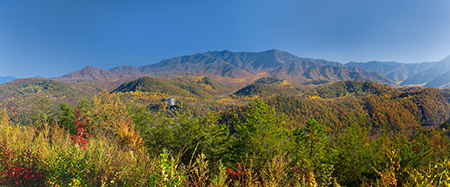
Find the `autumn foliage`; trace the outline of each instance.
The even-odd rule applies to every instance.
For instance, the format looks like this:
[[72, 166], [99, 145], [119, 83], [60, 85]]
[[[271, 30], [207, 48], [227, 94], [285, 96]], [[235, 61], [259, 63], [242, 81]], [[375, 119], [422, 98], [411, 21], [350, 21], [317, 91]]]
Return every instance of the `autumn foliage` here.
[[[150, 93], [112, 93], [105, 91], [88, 100], [84, 100], [75, 105], [61, 103], [57, 111], [45, 105], [35, 117], [36, 125], [19, 124], [10, 121], [5, 105], [0, 111], [0, 185], [13, 186], [341, 186], [443, 186], [449, 184], [450, 163], [447, 159], [450, 155], [448, 129], [443, 126], [436, 128], [419, 126], [423, 123], [435, 123], [445, 118], [447, 105], [438, 100], [449, 98], [448, 93], [431, 89], [413, 90], [397, 90], [367, 82], [343, 82], [315, 89], [300, 96], [278, 97], [266, 100], [254, 100], [240, 108], [223, 112], [203, 112], [192, 116], [186, 108], [194, 106], [183, 100], [175, 108], [162, 104], [159, 110], [154, 110], [150, 103], [142, 104], [150, 99]], [[214, 91], [215, 85], [205, 79], [198, 79], [200, 83]], [[216, 110], [211, 105], [202, 109]]]
[[89, 134], [85, 129], [86, 119], [82, 119], [83, 115], [78, 108], [75, 107], [76, 116], [76, 120], [77, 120], [75, 124], [77, 127], [77, 131], [76, 136], [71, 136], [71, 140], [72, 140], [74, 145], [77, 145], [83, 148], [84, 149], [86, 149], [85, 144], [87, 144], [89, 142], [88, 138]]

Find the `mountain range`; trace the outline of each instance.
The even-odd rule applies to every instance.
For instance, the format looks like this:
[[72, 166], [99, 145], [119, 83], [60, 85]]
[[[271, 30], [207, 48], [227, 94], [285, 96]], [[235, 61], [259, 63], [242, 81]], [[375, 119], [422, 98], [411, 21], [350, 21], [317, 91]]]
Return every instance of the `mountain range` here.
[[[422, 124], [440, 124], [450, 116], [448, 112], [449, 92], [445, 90], [411, 87], [396, 89], [391, 87], [406, 85], [418, 85], [434, 87], [450, 87], [450, 56], [438, 62], [430, 62], [411, 64], [392, 62], [374, 62], [362, 63], [352, 62], [347, 64], [319, 59], [300, 58], [287, 52], [274, 49], [262, 52], [241, 52], [219, 51], [193, 54], [164, 60], [158, 63], [139, 67], [129, 66], [121, 66], [107, 70], [89, 66], [77, 71], [52, 79], [39, 78], [19, 79], [0, 85], [0, 101], [4, 107], [8, 108], [15, 120], [25, 122], [30, 120], [26, 117], [32, 113], [31, 102], [45, 97], [53, 103], [65, 102], [76, 104], [82, 99], [89, 99], [103, 90], [107, 90], [125, 99], [134, 99], [139, 104], [152, 108], [160, 105], [167, 97], [175, 97], [180, 101], [184, 102], [183, 106], [196, 107], [196, 113], [209, 109], [220, 111], [239, 106], [252, 99], [259, 98], [269, 99], [273, 103], [285, 103], [277, 107], [289, 106], [283, 109], [288, 115], [301, 114], [298, 120], [314, 114], [325, 116], [320, 111], [333, 115], [329, 119], [357, 112], [362, 119], [366, 114], [379, 126], [395, 123], [402, 127], [406, 124], [418, 125]], [[314, 109], [303, 113], [297, 110], [309, 108]], [[288, 103], [293, 101], [297, 103], [291, 108]], [[356, 116], [346, 116], [341, 119], [350, 119]], [[337, 83], [318, 86], [312, 84]], [[415, 123], [416, 117], [420, 117], [420, 123]], [[412, 119], [408, 121], [395, 121], [398, 119]], [[353, 110], [354, 104], [358, 110]], [[347, 106], [341, 110], [341, 106]]]
[[338, 62], [319, 59], [301, 58], [287, 52], [273, 49], [262, 52], [232, 52], [227, 50], [193, 54], [164, 60], [157, 63], [138, 67], [132, 66], [121, 66], [113, 68], [107, 71], [99, 68], [88, 66], [81, 70], [56, 78], [56, 80], [67, 82], [76, 82], [88, 80], [107, 81], [117, 81], [123, 79], [135, 79], [144, 76], [164, 77], [185, 76], [207, 76], [219, 81], [224, 84], [234, 87], [239, 87], [248, 84], [261, 77], [275, 77], [289, 80], [298, 83], [307, 83], [319, 80], [322, 82], [333, 82], [345, 80], [370, 81], [391, 86], [397, 86], [395, 82], [374, 71], [369, 71], [363, 68], [357, 67], [348, 67]]
[[364, 63], [362, 62], [351, 62], [344, 65], [352, 67], [358, 67], [363, 68], [370, 71], [375, 71], [385, 76], [396, 83], [401, 86], [418, 86], [440, 88], [450, 88], [450, 56], [436, 62], [410, 63], [387, 62], [383, 62], [373, 61]]
[[[262, 77], [272, 77], [279, 78], [302, 84], [318, 84], [348, 80], [365, 81], [370, 81], [394, 87], [403, 86], [418, 86], [442, 88], [450, 88], [450, 56], [437, 62], [410, 63], [388, 62], [373, 61], [367, 62], [350, 62], [344, 65], [338, 62], [321, 59], [301, 58], [284, 51], [273, 49], [261, 52], [233, 52], [226, 50], [192, 54], [163, 60], [157, 63], [137, 67], [125, 65], [106, 70], [90, 66], [74, 72], [55, 78], [55, 80], [63, 82], [82, 82], [86, 81], [113, 82], [117, 85], [145, 76], [165, 78], [180, 76], [206, 76], [218, 81], [230, 87], [237, 88], [247, 85]], [[0, 83], [7, 82], [16, 78], [11, 77], [0, 77]]]
[[401, 82], [407, 79], [411, 76], [425, 69], [434, 64], [434, 63], [429, 62], [419, 63], [407, 63], [389, 62], [372, 61], [368, 62], [350, 62], [344, 65], [351, 67], [360, 67], [371, 71], [375, 71], [385, 76], [391, 80], [395, 82]]
[[406, 85], [419, 85], [426, 84], [423, 86], [428, 87], [431, 85], [427, 85], [430, 81], [434, 87], [445, 87], [444, 83], [445, 84], [448, 84], [448, 82], [443, 82], [438, 78], [445, 78], [443, 77], [439, 77], [440, 75], [444, 76], [447, 75], [447, 78], [450, 72], [450, 56], [442, 60], [437, 62], [420, 72], [413, 75], [401, 83], [401, 85], [405, 86]]

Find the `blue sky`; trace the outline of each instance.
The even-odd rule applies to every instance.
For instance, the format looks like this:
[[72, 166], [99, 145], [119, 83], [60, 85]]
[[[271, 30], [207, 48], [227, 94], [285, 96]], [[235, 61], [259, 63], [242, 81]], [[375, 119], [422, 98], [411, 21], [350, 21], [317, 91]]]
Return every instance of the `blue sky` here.
[[161, 0], [157, 1], [109, 0], [102, 1], [82, 0], [71, 1], [67, 0], [20, 0], [0, 0], [0, 76], [32, 77], [36, 76], [55, 77], [78, 70], [87, 65], [108, 69], [121, 65], [129, 65], [140, 66], [158, 62], [163, 59], [203, 52], [221, 50], [258, 52], [275, 48], [289, 52], [300, 57], [326, 59], [345, 63], [351, 61], [369, 61], [373, 60], [407, 62], [437, 61], [450, 55], [450, 1], [446, 0], [271, 0], [196, 0], [183, 1]]

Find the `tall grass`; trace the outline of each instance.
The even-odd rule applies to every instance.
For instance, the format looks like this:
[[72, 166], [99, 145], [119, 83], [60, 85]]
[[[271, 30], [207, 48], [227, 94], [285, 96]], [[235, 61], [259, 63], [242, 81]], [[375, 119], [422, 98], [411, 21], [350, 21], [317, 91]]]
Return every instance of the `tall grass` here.
[[[167, 154], [160, 157], [152, 157], [142, 149], [134, 150], [124, 149], [117, 140], [99, 136], [91, 138], [85, 149], [74, 143], [69, 133], [65, 131], [57, 125], [50, 126], [44, 125], [45, 128], [39, 131], [29, 127], [16, 125], [10, 123], [3, 119], [0, 125], [0, 159], [1, 183], [8, 185], [31, 186], [141, 186], [158, 185], [168, 179], [161, 177], [166, 170], [173, 170], [173, 175], [178, 175], [181, 170], [176, 167], [178, 163]], [[32, 180], [28, 174], [30, 170], [37, 175]], [[19, 172], [24, 170], [28, 172]]]
[[[128, 120], [118, 119], [116, 134], [100, 133], [88, 136], [83, 134], [82, 140], [87, 140], [80, 143], [80, 137], [75, 138], [67, 131], [57, 124], [49, 125], [45, 123], [40, 125], [40, 129], [14, 124], [9, 121], [5, 110], [0, 110], [0, 185], [11, 186], [187, 186], [237, 187], [258, 186], [264, 187], [279, 186], [299, 186], [304, 187], [327, 186], [338, 186], [339, 179], [331, 162], [318, 164], [317, 168], [311, 169], [311, 166], [294, 161], [297, 157], [282, 152], [274, 155], [260, 163], [255, 164], [253, 160], [246, 158], [236, 163], [228, 161], [223, 164], [220, 157], [208, 158], [207, 154], [193, 152], [189, 163], [181, 162], [181, 156], [182, 150], [174, 153], [164, 148], [157, 154], [150, 152], [143, 147], [143, 139], [134, 130]], [[424, 168], [405, 167], [401, 165], [402, 155], [395, 146], [387, 146], [381, 144], [383, 155], [379, 159], [381, 164], [374, 163], [371, 167], [376, 175], [374, 180], [363, 181], [362, 186], [445, 186], [450, 184], [450, 163], [447, 159]], [[77, 118], [77, 128], [83, 128], [81, 118]]]
[[[0, 127], [0, 168], [3, 172], [1, 176], [1, 184], [15, 186], [219, 186], [293, 186], [296, 182], [290, 175], [289, 158], [285, 155], [278, 155], [268, 162], [269, 167], [259, 174], [253, 170], [252, 165], [239, 164], [236, 170], [228, 169], [220, 162], [216, 174], [210, 169], [208, 159], [204, 154], [200, 154], [190, 165], [184, 165], [179, 162], [179, 158], [173, 156], [165, 149], [160, 155], [154, 156], [143, 149], [133, 150], [123, 148], [118, 140], [100, 136], [90, 138], [85, 149], [74, 143], [69, 133], [57, 125], [49, 126], [45, 124], [43, 129], [38, 131], [33, 128], [1, 122]], [[18, 168], [28, 171], [19, 173]]]

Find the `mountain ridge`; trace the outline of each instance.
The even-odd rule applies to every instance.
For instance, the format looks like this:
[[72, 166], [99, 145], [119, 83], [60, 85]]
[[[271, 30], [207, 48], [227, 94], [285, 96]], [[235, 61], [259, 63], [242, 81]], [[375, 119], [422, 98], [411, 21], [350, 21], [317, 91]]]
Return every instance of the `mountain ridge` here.
[[435, 63], [431, 66], [428, 67], [422, 71], [413, 75], [401, 83], [400, 85], [404, 86], [408, 85], [412, 85], [425, 84], [430, 81], [434, 79], [440, 75], [450, 70], [450, 56], [447, 57]]
[[391, 61], [384, 62], [378, 61], [371, 61], [367, 62], [350, 62], [344, 65], [347, 65], [345, 66], [360, 67], [368, 70], [377, 72], [385, 76], [391, 80], [395, 82], [400, 82], [405, 80], [409, 77], [425, 69], [434, 64], [434, 62], [412, 63], [402, 63]]
[[145, 92], [164, 93], [173, 96], [179, 96], [197, 98], [211, 98], [215, 95], [230, 91], [230, 89], [223, 85], [208, 77], [196, 77], [190, 76], [178, 77], [174, 77], [170, 79], [162, 79], [155, 77], [147, 76], [143, 76], [139, 78], [122, 84], [111, 92], [137, 92], [135, 91]]
[[63, 82], [71, 82], [88, 81], [86, 80], [95, 81], [104, 81], [102, 82], [113, 81], [119, 79], [119, 76], [110, 72], [96, 67], [91, 66], [87, 66], [82, 69], [74, 72], [69, 73], [65, 75], [55, 78], [55, 80]]
[[362, 68], [349, 68], [337, 62], [320, 59], [300, 58], [290, 53], [275, 49], [259, 52], [232, 52], [227, 50], [221, 51], [215, 51], [181, 56], [163, 60], [157, 63], [138, 67], [134, 66], [119, 66], [108, 71], [120, 77], [132, 77], [137, 78], [145, 75], [147, 76], [166, 77], [187, 75], [196, 76], [207, 76], [225, 82], [243, 82], [241, 85], [247, 84], [259, 78], [254, 76], [260, 75], [277, 77], [300, 83], [305, 83], [312, 80], [321, 79], [333, 82], [344, 80], [353, 80], [366, 81], [370, 80], [375, 82], [392, 86], [397, 86], [394, 82], [377, 73], [367, 71]]
[[0, 84], [9, 82], [10, 81], [16, 80], [18, 78], [11, 76], [0, 76]]
[[448, 56], [441, 60], [433, 62], [411, 63], [402, 63], [389, 61], [389, 62], [372, 61], [368, 62], [350, 62], [344, 65], [350, 67], [360, 67], [370, 71], [374, 71], [380, 73], [401, 86], [417, 86], [439, 88], [450, 88], [450, 56]]

